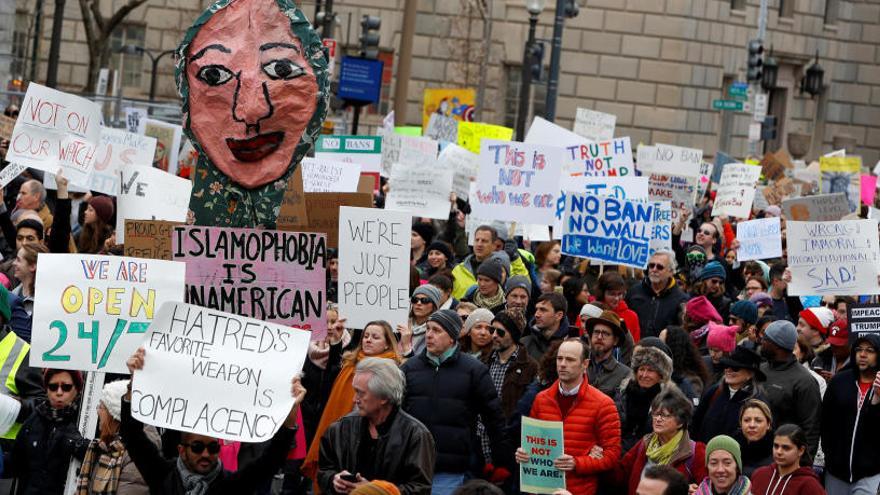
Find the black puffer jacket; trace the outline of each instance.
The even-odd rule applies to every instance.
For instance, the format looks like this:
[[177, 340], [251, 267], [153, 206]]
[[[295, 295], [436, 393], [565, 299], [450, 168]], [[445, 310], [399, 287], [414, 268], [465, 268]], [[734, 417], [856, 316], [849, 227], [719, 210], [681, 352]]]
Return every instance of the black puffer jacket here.
[[[858, 371], [855, 365], [855, 345], [850, 360], [851, 365], [837, 373], [831, 380], [824, 396], [822, 411], [822, 442], [827, 471], [836, 477], [850, 483], [880, 473], [880, 447], [876, 441], [880, 436], [880, 404], [872, 405], [873, 387], [869, 389], [861, 408], [858, 410]], [[880, 351], [880, 335], [868, 334], [863, 337], [878, 351]]]
[[680, 304], [688, 300], [688, 295], [674, 283], [674, 279], [670, 280], [670, 284], [657, 295], [651, 287], [650, 281], [646, 275], [642, 282], [631, 287], [626, 296], [626, 303], [638, 316], [641, 333], [641, 338], [659, 336], [660, 332], [669, 325], [679, 323]]
[[[437, 367], [427, 356], [427, 351], [423, 351], [419, 356], [409, 359], [401, 368], [406, 376], [406, 391], [403, 409], [427, 426], [434, 438], [437, 446], [437, 459], [435, 472], [462, 473], [483, 467], [474, 464], [481, 446], [476, 431], [476, 423], [478, 414], [490, 438], [492, 452], [514, 452], [503, 433], [504, 422], [501, 405], [487, 367], [471, 356], [462, 353], [457, 348], [452, 355]], [[513, 466], [513, 459], [501, 459], [494, 462], [502, 466]]]
[[384, 424], [378, 427], [379, 436], [374, 450], [375, 454], [371, 459], [359, 458], [359, 451], [368, 420], [352, 412], [331, 425], [324, 434], [321, 441], [318, 478], [317, 482], [323, 492], [329, 494], [336, 493], [333, 487], [333, 476], [344, 470], [353, 473], [366, 472], [360, 468], [366, 465], [375, 478], [391, 482], [399, 489], [402, 495], [430, 495], [436, 454], [434, 440], [426, 427], [412, 416], [398, 409]]
[[731, 396], [729, 387], [722, 381], [709, 387], [703, 395], [695, 411], [691, 425], [691, 439], [706, 443], [717, 435], [724, 435], [733, 436], [740, 428], [739, 416], [742, 405], [749, 399], [757, 399], [766, 401], [762, 388], [752, 381]]
[[50, 495], [63, 493], [69, 464], [72, 457], [82, 460], [89, 444], [80, 434], [77, 427], [77, 408], [53, 411], [47, 402], [43, 401], [36, 406], [35, 410], [25, 422], [17, 436], [13, 452], [10, 457], [11, 465], [6, 468], [18, 480], [19, 486], [18, 495]]

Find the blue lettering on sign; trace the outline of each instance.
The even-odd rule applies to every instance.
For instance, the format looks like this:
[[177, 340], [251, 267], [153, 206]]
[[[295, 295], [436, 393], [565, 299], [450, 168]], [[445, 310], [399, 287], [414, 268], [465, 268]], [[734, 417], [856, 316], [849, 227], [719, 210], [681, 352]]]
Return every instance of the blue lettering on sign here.
[[647, 262], [650, 241], [654, 227], [652, 220], [654, 213], [654, 204], [632, 202], [610, 197], [602, 197], [580, 194], [571, 194], [568, 198], [568, 213], [562, 241], [563, 250], [566, 254], [597, 259], [603, 261], [643, 267]]

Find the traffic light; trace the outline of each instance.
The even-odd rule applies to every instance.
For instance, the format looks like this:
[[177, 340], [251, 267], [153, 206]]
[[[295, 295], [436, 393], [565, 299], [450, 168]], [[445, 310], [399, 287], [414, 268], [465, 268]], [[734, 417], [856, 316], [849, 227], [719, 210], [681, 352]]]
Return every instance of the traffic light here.
[[750, 82], [760, 82], [762, 78], [763, 58], [763, 45], [761, 41], [756, 39], [754, 39], [748, 42], [747, 75], [747, 80]]
[[766, 141], [771, 140], [775, 140], [777, 137], [777, 116], [767, 115], [761, 125], [761, 140]]
[[361, 22], [362, 31], [359, 39], [360, 43], [360, 53], [361, 57], [372, 59], [378, 58], [379, 50], [378, 48], [380, 39], [378, 31], [381, 25], [381, 18], [377, 16], [363, 15]]
[[578, 0], [566, 0], [564, 7], [564, 13], [567, 18], [572, 18], [576, 17], [579, 13], [579, 7]]
[[543, 66], [544, 68], [543, 60], [545, 52], [545, 44], [541, 41], [535, 41], [528, 47], [528, 56], [527, 61], [532, 81], [541, 81], [543, 78]]

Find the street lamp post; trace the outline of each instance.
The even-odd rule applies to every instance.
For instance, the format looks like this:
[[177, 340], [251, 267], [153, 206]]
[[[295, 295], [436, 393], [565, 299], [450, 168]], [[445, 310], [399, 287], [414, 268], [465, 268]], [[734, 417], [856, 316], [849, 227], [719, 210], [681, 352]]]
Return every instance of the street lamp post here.
[[516, 130], [517, 139], [521, 141], [525, 139], [525, 127], [526, 119], [530, 106], [531, 80], [532, 82], [531, 67], [531, 63], [533, 48], [535, 44], [536, 33], [536, 29], [538, 18], [544, 7], [545, 0], [526, 0], [526, 7], [529, 14], [529, 31], [527, 40], [525, 45], [522, 66], [519, 99], [519, 108], [517, 113]]
[[161, 52], [157, 55], [154, 55], [153, 51], [137, 45], [123, 45], [119, 50], [120, 53], [131, 55], [141, 55], [146, 54], [151, 60], [151, 75], [149, 97], [149, 101], [151, 102], [155, 101], [158, 65], [162, 58], [175, 52], [176, 51], [172, 49]]

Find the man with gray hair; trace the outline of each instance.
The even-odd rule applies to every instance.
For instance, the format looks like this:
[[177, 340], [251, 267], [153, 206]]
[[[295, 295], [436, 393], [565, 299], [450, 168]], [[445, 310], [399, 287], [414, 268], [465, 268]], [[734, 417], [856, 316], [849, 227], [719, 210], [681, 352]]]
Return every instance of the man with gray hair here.
[[676, 262], [674, 253], [669, 250], [658, 250], [650, 258], [647, 265], [646, 275], [640, 283], [632, 286], [626, 296], [626, 304], [637, 314], [641, 331], [641, 338], [659, 336], [660, 332], [669, 325], [678, 323], [680, 305], [689, 299], [686, 293], [675, 283]]
[[17, 197], [15, 211], [23, 210], [27, 209], [36, 211], [40, 218], [46, 231], [50, 230], [53, 220], [53, 216], [46, 204], [46, 190], [42, 183], [36, 180], [31, 179], [22, 184]]
[[436, 455], [433, 437], [425, 426], [400, 408], [406, 387], [404, 374], [392, 360], [383, 358], [364, 358], [357, 365], [353, 381], [357, 411], [349, 414], [330, 426], [321, 439], [318, 477], [317, 482], [323, 493], [347, 494], [359, 486], [377, 480], [393, 483], [403, 495], [419, 494], [426, 495], [430, 493]]

